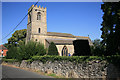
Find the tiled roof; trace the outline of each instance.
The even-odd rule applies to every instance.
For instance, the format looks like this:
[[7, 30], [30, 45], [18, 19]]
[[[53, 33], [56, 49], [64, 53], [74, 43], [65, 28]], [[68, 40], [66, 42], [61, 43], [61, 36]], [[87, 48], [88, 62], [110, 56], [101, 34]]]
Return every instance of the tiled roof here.
[[68, 44], [73, 44], [73, 41], [75, 40], [69, 40], [63, 39], [59, 40], [61, 39], [47, 39], [45, 40], [49, 43], [54, 42], [55, 44], [59, 44], [63, 45]]
[[2, 45], [0, 46], [0, 50], [9, 50], [7, 48]]
[[74, 35], [66, 33], [62, 33], [54, 32], [47, 32], [47, 35], [50, 36], [54, 36], [67, 37], [76, 37]]

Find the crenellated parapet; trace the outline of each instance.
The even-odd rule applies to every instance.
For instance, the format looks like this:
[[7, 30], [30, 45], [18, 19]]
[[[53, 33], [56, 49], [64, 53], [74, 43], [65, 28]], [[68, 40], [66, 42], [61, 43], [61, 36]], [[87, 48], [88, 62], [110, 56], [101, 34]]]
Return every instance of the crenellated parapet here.
[[39, 6], [35, 5], [32, 5], [28, 10], [29, 12], [32, 8], [35, 9], [46, 11], [46, 6], [45, 8], [40, 6], [39, 4]]

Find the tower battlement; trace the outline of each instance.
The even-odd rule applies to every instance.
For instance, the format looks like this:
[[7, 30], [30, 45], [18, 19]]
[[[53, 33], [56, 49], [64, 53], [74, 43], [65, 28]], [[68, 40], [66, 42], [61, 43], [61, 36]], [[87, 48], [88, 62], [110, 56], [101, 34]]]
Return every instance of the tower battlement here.
[[41, 5], [38, 6], [36, 5], [32, 5], [28, 10], [28, 11], [32, 9], [33, 7], [33, 9], [37, 9], [41, 10], [46, 11], [46, 6], [45, 8], [40, 6]]

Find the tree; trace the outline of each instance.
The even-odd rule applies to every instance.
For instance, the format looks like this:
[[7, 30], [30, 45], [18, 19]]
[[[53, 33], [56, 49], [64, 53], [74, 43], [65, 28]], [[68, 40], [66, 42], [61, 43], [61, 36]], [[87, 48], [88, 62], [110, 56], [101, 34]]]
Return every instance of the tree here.
[[56, 45], [52, 42], [51, 42], [48, 49], [48, 55], [58, 55], [58, 51]]
[[104, 55], [113, 55], [119, 52], [120, 52], [120, 2], [117, 3], [113, 2], [108, 2], [110, 3], [105, 3], [101, 5], [101, 9], [102, 9], [104, 13], [103, 16], [103, 21], [101, 25], [102, 25], [101, 32], [102, 30], [102, 33], [101, 38], [103, 39], [102, 42], [103, 46], [106, 46], [106, 54]]
[[98, 47], [102, 44], [99, 43], [101, 42], [100, 39], [95, 39], [93, 42], [92, 40], [94, 47]]
[[74, 40], [73, 42], [74, 48], [74, 52], [73, 56], [90, 56], [91, 54], [91, 52], [88, 40]]
[[93, 46], [91, 46], [91, 52], [93, 56], [100, 56], [104, 55], [104, 51], [105, 49], [104, 48], [101, 44], [101, 43], [100, 39], [94, 39], [96, 40], [92, 41], [93, 42]]
[[13, 36], [8, 39], [8, 48], [12, 46], [13, 45], [17, 46], [18, 45], [22, 43], [23, 41], [25, 44], [25, 41], [27, 30], [25, 29], [21, 30], [17, 30], [11, 35]]

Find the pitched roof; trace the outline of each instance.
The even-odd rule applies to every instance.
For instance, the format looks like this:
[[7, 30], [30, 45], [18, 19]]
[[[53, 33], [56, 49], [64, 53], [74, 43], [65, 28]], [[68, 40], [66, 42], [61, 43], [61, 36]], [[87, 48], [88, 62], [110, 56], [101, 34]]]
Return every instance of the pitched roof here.
[[54, 36], [67, 37], [76, 37], [74, 35], [66, 33], [62, 33], [54, 32], [47, 32], [47, 35], [50, 36]]
[[0, 50], [9, 50], [7, 48], [2, 45], [0, 46]]
[[80, 36], [74, 36], [78, 39], [88, 39], [90, 37]]
[[[81, 36], [75, 36], [71, 34], [67, 33], [63, 33], [53, 32], [47, 32], [48, 37], [49, 36], [53, 36], [64, 37], [76, 38], [76, 40], [88, 40], [90, 45], [93, 45], [90, 38], [89, 37]], [[48, 42], [48, 43], [53, 42], [56, 44], [73, 44], [73, 41], [75, 40], [69, 40], [71, 39], [67, 40], [63, 39], [59, 40], [51, 39], [52, 40], [48, 39], [50, 40], [46, 39]]]
[[73, 40], [60, 39], [47, 39], [45, 40], [49, 43], [54, 42], [57, 46], [57, 44], [62, 45], [68, 44], [70, 44], [68, 45], [73, 44]]

